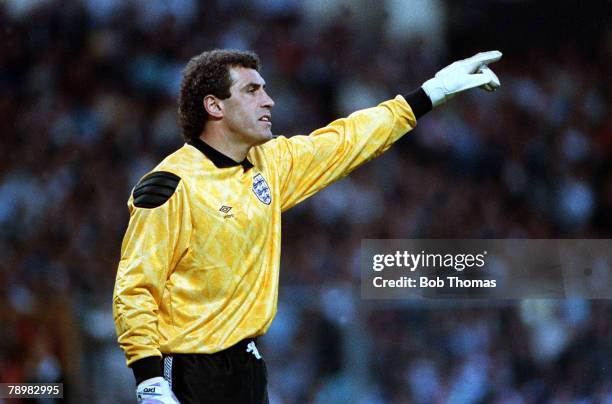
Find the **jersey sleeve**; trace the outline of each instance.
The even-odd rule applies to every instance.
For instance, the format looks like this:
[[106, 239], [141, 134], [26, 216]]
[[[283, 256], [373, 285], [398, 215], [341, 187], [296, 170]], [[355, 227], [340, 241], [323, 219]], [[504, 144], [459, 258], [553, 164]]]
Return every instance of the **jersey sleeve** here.
[[161, 200], [145, 199], [143, 203], [137, 187], [128, 203], [130, 214], [129, 224], [123, 240], [113, 299], [113, 312], [119, 344], [126, 354], [128, 366], [139, 359], [155, 356], [161, 356], [159, 349], [158, 316], [160, 302], [163, 294], [166, 281], [181, 258], [188, 250], [192, 225], [184, 181], [180, 181], [171, 195]]
[[398, 139], [416, 126], [416, 118], [410, 106], [402, 96], [398, 96], [394, 99], [384, 102], [375, 107], [358, 111], [345, 118], [339, 119], [307, 136], [280, 137], [274, 140], [278, 153], [279, 181], [281, 189], [281, 210], [287, 210], [333, 182], [347, 175], [357, 167], [384, 152]]

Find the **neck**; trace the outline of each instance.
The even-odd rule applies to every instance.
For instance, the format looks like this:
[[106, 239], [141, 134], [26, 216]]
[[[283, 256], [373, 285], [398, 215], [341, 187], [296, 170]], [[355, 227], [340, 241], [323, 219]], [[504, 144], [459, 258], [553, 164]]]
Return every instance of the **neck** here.
[[215, 130], [209, 130], [213, 128], [207, 128], [208, 130], [203, 131], [199, 137], [203, 141], [213, 148], [237, 162], [242, 162], [246, 157], [250, 148], [250, 145], [240, 143], [230, 139], [226, 134], [221, 131]]

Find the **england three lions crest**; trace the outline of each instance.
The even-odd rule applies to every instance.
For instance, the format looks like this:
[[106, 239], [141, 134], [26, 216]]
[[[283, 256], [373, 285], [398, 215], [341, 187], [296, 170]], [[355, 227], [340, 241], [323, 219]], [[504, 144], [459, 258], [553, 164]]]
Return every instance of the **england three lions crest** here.
[[261, 174], [258, 174], [253, 177], [253, 190], [258, 199], [265, 204], [268, 205], [271, 203], [271, 196], [270, 189], [264, 178]]

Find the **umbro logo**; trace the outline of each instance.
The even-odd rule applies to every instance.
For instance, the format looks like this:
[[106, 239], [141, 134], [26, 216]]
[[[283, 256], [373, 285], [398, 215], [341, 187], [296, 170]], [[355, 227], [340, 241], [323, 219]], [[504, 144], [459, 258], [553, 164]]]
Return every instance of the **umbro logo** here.
[[230, 206], [222, 205], [220, 209], [218, 210], [224, 214], [223, 218], [226, 219], [234, 217], [234, 215], [229, 213], [232, 209], [232, 207]]

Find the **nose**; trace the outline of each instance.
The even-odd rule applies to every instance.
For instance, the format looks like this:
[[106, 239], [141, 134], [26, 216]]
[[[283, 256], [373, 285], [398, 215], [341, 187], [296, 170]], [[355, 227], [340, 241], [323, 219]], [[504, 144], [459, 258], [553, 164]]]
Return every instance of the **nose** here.
[[270, 97], [264, 89], [263, 101], [262, 99], [262, 105], [263, 107], [271, 109], [275, 104], [275, 103], [271, 97]]

